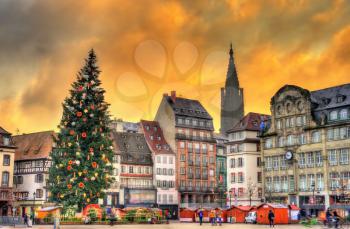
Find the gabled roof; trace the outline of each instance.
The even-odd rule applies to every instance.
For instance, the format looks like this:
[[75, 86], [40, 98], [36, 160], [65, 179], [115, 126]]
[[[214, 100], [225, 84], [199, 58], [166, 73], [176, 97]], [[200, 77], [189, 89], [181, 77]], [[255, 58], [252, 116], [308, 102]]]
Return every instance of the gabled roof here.
[[141, 127], [143, 131], [146, 141], [152, 152], [156, 154], [174, 154], [164, 137], [163, 132], [158, 122], [156, 121], [151, 121], [141, 120]]
[[0, 134], [11, 135], [11, 133], [10, 133], [4, 129], [0, 126]]
[[181, 115], [185, 116], [203, 118], [212, 120], [212, 118], [207, 111], [198, 100], [187, 99], [187, 98], [176, 97], [176, 95], [173, 91], [174, 94], [172, 96], [164, 95], [165, 98], [172, 108], [176, 116], [177, 115]]
[[[345, 85], [341, 85], [323, 89], [314, 91], [311, 92], [311, 98], [312, 102], [316, 103], [318, 107], [314, 109], [316, 110], [320, 110], [333, 108], [350, 105], [350, 84], [343, 84]], [[337, 98], [338, 96], [342, 97], [343, 101], [338, 103]]]
[[246, 115], [231, 129], [227, 131], [229, 133], [237, 131], [247, 130], [248, 131], [259, 131], [260, 129], [260, 125], [261, 121], [267, 121], [270, 117], [269, 115], [251, 112]]
[[113, 131], [112, 136], [114, 143], [115, 148], [117, 152], [121, 154], [121, 163], [129, 164], [152, 165], [152, 161], [151, 152], [147, 144], [143, 134], [139, 133], [127, 132], [117, 132]]
[[40, 132], [13, 136], [13, 141], [17, 148], [15, 152], [15, 160], [32, 160], [44, 158], [49, 158], [51, 152], [53, 148], [55, 134], [54, 131], [43, 131], [45, 132]]

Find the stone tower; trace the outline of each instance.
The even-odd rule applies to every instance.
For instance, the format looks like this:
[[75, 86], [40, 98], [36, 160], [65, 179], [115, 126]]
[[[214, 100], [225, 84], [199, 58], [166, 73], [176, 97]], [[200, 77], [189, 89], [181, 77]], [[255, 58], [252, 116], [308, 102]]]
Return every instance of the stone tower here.
[[243, 118], [244, 114], [244, 105], [243, 88], [240, 88], [236, 68], [234, 62], [232, 45], [231, 43], [229, 54], [230, 55], [225, 85], [225, 87], [221, 89], [221, 121], [220, 134], [226, 135], [227, 130], [231, 129]]

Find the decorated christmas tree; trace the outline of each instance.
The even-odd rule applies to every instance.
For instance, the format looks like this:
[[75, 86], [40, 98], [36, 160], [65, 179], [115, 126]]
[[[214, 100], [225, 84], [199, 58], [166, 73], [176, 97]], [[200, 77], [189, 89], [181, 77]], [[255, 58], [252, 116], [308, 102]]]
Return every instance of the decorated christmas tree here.
[[108, 105], [104, 100], [104, 95], [105, 91], [101, 87], [101, 82], [99, 79], [99, 69], [96, 63], [96, 55], [92, 49], [88, 55], [85, 64], [78, 74], [77, 79], [72, 85], [70, 92], [70, 96], [66, 98], [63, 104], [63, 113], [56, 141], [56, 147], [51, 154], [52, 161], [52, 165], [49, 172], [49, 188], [51, 201], [61, 204], [66, 207], [71, 206], [76, 206], [80, 209], [90, 203], [97, 203], [98, 199], [104, 197], [104, 190], [108, 188], [113, 179], [110, 176], [113, 168], [111, 163], [113, 155], [112, 141], [109, 138], [109, 122]]

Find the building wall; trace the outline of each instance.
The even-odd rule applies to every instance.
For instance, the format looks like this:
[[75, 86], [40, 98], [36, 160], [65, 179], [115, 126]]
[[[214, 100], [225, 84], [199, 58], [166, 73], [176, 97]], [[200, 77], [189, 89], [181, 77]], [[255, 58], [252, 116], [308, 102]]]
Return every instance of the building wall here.
[[[9, 179], [8, 188], [12, 188], [13, 186], [13, 182], [14, 164], [14, 155], [15, 157], [14, 151], [15, 153], [14, 149], [4, 148], [0, 148], [0, 184], [2, 184], [2, 176], [3, 172], [8, 172], [9, 174]], [[4, 157], [5, 155], [9, 155], [10, 159], [10, 164], [8, 165], [4, 165]]]
[[[265, 198], [269, 201], [288, 203], [296, 203], [301, 207], [309, 211], [309, 214], [317, 214], [317, 211], [325, 209], [334, 203], [333, 197], [344, 191], [334, 187], [332, 180], [340, 183], [340, 177], [335, 179], [330, 179], [332, 173], [347, 172], [345, 192], [350, 191], [350, 171], [349, 166], [350, 144], [350, 129], [349, 116], [344, 121], [338, 122], [329, 122], [326, 124], [321, 124], [314, 119], [311, 102], [307, 92], [303, 89], [294, 87], [286, 87], [282, 92], [282, 88], [273, 98], [273, 102], [271, 106], [272, 116], [270, 129], [265, 134], [262, 140], [261, 145], [264, 164], [263, 176]], [[345, 138], [341, 140], [332, 141], [328, 139], [328, 130], [334, 128], [343, 128], [346, 132]], [[337, 161], [333, 166], [330, 160], [330, 153], [336, 148]], [[339, 157], [342, 150], [347, 157], [346, 163], [341, 166]], [[291, 151], [294, 157], [290, 160], [286, 160], [286, 151]], [[287, 119], [294, 119], [293, 127], [287, 124]], [[297, 117], [305, 117], [302, 123], [297, 124]], [[297, 136], [294, 140], [287, 137], [292, 135]], [[305, 135], [305, 139], [300, 137]], [[288, 103], [290, 107], [288, 112]], [[324, 113], [330, 113], [325, 110]], [[316, 135], [317, 131], [320, 135]], [[284, 138], [284, 142], [280, 139]]]
[[[228, 191], [231, 191], [231, 204], [235, 204], [250, 205], [250, 196], [252, 201], [251, 205], [257, 205], [261, 203], [262, 193], [262, 179], [258, 180], [258, 173], [261, 173], [261, 168], [258, 163], [258, 158], [261, 158], [260, 152], [258, 151], [258, 147], [259, 141], [254, 142], [246, 142], [246, 139], [253, 139], [257, 140], [257, 131], [239, 131], [239, 137], [233, 137], [233, 133], [229, 134], [229, 138], [232, 140], [228, 143], [227, 150], [227, 187]], [[239, 179], [241, 173], [244, 180]], [[240, 145], [239, 147], [237, 146], [233, 151], [234, 145]], [[240, 165], [240, 159], [242, 162]], [[236, 178], [232, 178], [233, 175]]]
[[[178, 204], [178, 193], [176, 189], [176, 158], [175, 154], [157, 154], [154, 158], [154, 183], [157, 188], [157, 204], [159, 205], [164, 204], [162, 205], [169, 204]], [[164, 170], [166, 170], [166, 175], [164, 175]], [[164, 181], [166, 182], [164, 188]]]

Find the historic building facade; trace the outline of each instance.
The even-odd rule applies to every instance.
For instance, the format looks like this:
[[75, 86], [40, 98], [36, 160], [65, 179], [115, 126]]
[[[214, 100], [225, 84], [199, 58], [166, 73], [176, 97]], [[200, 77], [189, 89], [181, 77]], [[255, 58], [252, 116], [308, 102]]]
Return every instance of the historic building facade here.
[[143, 133], [127, 132], [113, 132], [113, 141], [115, 141], [115, 151], [117, 155], [120, 155], [120, 172], [119, 174], [120, 178], [119, 200], [117, 200], [117, 205], [121, 207], [138, 206], [154, 207], [156, 204], [156, 189], [153, 183], [153, 168], [152, 153], [149, 148], [144, 137]]
[[271, 99], [271, 126], [262, 136], [262, 153], [264, 164], [263, 176], [265, 198], [269, 201], [289, 203], [295, 203], [312, 214], [317, 214], [319, 210], [323, 210], [328, 207], [343, 207], [345, 199], [349, 204], [350, 176], [349, 162], [350, 144], [350, 84], [338, 86], [315, 91], [311, 91], [292, 85], [287, 85], [281, 88]]
[[4, 129], [0, 127], [0, 176], [1, 174], [0, 180], [1, 184], [0, 189], [0, 216], [12, 215], [12, 207], [14, 206], [13, 189], [13, 176], [14, 166], [15, 150], [15, 146], [12, 139], [11, 134]]
[[176, 158], [175, 154], [169, 145], [166, 141], [164, 137], [163, 132], [158, 122], [154, 121], [149, 121], [141, 120], [140, 124], [144, 134], [148, 146], [152, 152], [153, 166], [153, 177], [154, 183], [157, 188], [157, 206], [164, 210], [170, 211], [173, 218], [177, 218], [178, 206], [178, 193], [176, 189], [176, 177], [175, 173], [176, 169]]
[[164, 133], [164, 137], [176, 154], [176, 169], [177, 187], [179, 191], [179, 199], [181, 207], [195, 207], [215, 205], [217, 201], [218, 195], [216, 175], [216, 142], [213, 136], [213, 122], [212, 118], [199, 101], [177, 97], [174, 91], [170, 95], [164, 94], [156, 115], [155, 120], [158, 121]]
[[221, 89], [221, 121], [220, 132], [222, 135], [226, 135], [228, 130], [234, 126], [234, 125], [240, 121], [244, 114], [244, 103], [243, 88], [240, 88], [239, 82], [235, 65], [234, 61], [232, 45], [231, 43], [229, 54], [230, 55], [229, 60], [228, 69], [226, 78], [225, 87]]
[[15, 154], [14, 181], [15, 198], [16, 200], [17, 212], [20, 216], [26, 213], [30, 214], [33, 212], [33, 208], [40, 208], [47, 202], [49, 194], [47, 188], [47, 183], [49, 168], [51, 165], [50, 154], [54, 148], [55, 144], [54, 141], [55, 133], [51, 131], [40, 132], [27, 134], [17, 135], [12, 138], [17, 148]]
[[216, 176], [218, 192], [219, 195], [217, 203], [218, 203], [220, 207], [225, 207], [226, 203], [227, 180], [227, 149], [226, 144], [228, 140], [226, 136], [219, 134], [215, 133], [214, 135], [216, 142]]
[[261, 204], [262, 197], [262, 174], [261, 165], [260, 142], [259, 136], [261, 122], [266, 122], [270, 116], [256, 113], [249, 113], [241, 119], [234, 127], [227, 132], [229, 140], [227, 144], [227, 164], [228, 174], [227, 179], [229, 200], [228, 198], [229, 205], [256, 205]]

